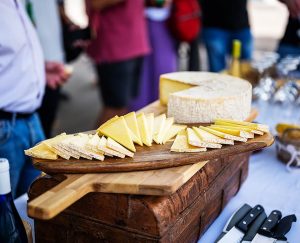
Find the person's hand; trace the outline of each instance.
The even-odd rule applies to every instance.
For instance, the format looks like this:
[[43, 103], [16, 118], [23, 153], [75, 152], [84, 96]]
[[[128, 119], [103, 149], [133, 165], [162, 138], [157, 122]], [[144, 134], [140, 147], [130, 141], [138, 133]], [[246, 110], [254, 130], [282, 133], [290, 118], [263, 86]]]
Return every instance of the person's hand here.
[[54, 62], [47, 62], [45, 63], [46, 79], [47, 84], [51, 89], [55, 89], [57, 88], [66, 82], [70, 75], [66, 72], [63, 64], [62, 63]]
[[290, 14], [293, 18], [299, 18], [300, 16], [300, 0], [284, 0], [283, 2], [285, 3], [289, 10]]

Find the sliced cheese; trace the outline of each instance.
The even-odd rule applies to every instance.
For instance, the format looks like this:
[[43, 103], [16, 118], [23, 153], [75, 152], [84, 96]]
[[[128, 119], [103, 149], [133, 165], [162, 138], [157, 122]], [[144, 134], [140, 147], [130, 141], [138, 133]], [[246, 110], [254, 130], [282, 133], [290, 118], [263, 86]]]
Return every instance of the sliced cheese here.
[[143, 145], [137, 122], [136, 114], [135, 112], [131, 112], [125, 115], [124, 114], [124, 118], [126, 122], [126, 123], [130, 130], [132, 138], [133, 141], [141, 146], [143, 146]]
[[98, 148], [105, 153], [105, 155], [111, 156], [115, 156], [121, 158], [125, 158], [125, 154], [123, 154], [114, 150], [111, 149], [107, 147], [107, 140], [103, 135], [100, 140]]
[[28, 156], [30, 156], [36, 158], [52, 160], [56, 160], [58, 158], [57, 154], [50, 150], [48, 146], [47, 146], [43, 143], [39, 143], [39, 144], [29, 149], [25, 150], [24, 149], [24, 153]]
[[98, 132], [108, 137], [110, 137], [116, 141], [130, 150], [134, 152], [136, 151], [133, 141], [130, 135], [129, 129], [124, 118], [125, 117], [117, 117], [111, 121], [105, 124], [104, 124], [98, 128]]
[[174, 122], [174, 118], [172, 117], [170, 117], [166, 119], [165, 122], [164, 126], [161, 132], [161, 133], [158, 134], [157, 139], [158, 144], [162, 144], [163, 142], [164, 137], [166, 136], [169, 130], [173, 124]]
[[200, 128], [210, 133], [222, 138], [227, 139], [233, 140], [235, 141], [246, 142], [247, 140], [247, 138], [240, 137], [232, 135], [218, 131], [207, 127], [201, 126], [200, 127]]
[[220, 121], [216, 121], [215, 124], [216, 125], [222, 126], [224, 127], [235, 128], [245, 131], [253, 133], [253, 134], [262, 135], [264, 134], [264, 132], [247, 127], [248, 126], [239, 125], [231, 123], [224, 122]]
[[163, 139], [162, 143], [164, 144], [177, 135], [180, 131], [184, 130], [187, 126], [185, 125], [181, 125], [173, 124], [169, 130], [168, 130]]
[[162, 114], [154, 118], [154, 123], [153, 140], [157, 143], [159, 143], [158, 136], [160, 134], [163, 132], [164, 126], [166, 119], [166, 114]]
[[186, 131], [187, 130], [181, 130], [177, 135], [174, 142], [173, 143], [171, 149], [172, 152], [202, 152], [207, 150], [207, 149], [203, 147], [203, 148], [198, 147], [190, 145], [188, 142]]
[[113, 139], [109, 138], [108, 137], [106, 145], [107, 147], [120, 153], [126, 155], [130, 157], [133, 157], [134, 155], [134, 153], [133, 153], [115, 141]]
[[139, 127], [140, 132], [142, 141], [145, 145], [149, 146], [153, 145], [151, 143], [151, 139], [152, 135], [150, 134], [149, 127], [147, 120], [144, 113], [139, 113], [137, 116], [138, 127]]
[[254, 134], [250, 132], [245, 131], [235, 128], [225, 128], [221, 126], [217, 125], [212, 125], [209, 127], [215, 130], [219, 131], [236, 136], [238, 136], [248, 138], [254, 138]]
[[149, 114], [145, 114], [145, 115], [147, 122], [149, 134], [150, 139], [149, 137], [149, 140], [150, 144], [152, 145], [153, 139], [154, 123], [154, 113], [147, 113]]
[[206, 131], [202, 129], [197, 127], [193, 127], [193, 129], [200, 139], [206, 142], [215, 143], [230, 145], [234, 145], [234, 141], [232, 140], [221, 138]]
[[267, 133], [269, 132], [269, 127], [266, 125], [255, 123], [240, 121], [236, 120], [222, 119], [215, 119], [215, 122], [223, 122], [239, 125], [245, 126], [251, 128]]
[[53, 138], [45, 140], [42, 143], [46, 145], [50, 150], [58, 155], [63, 158], [69, 160], [71, 156], [68, 154], [67, 154], [60, 150], [58, 150], [53, 146], [59, 143], [65, 139], [66, 139], [67, 136], [66, 133], [63, 133]]
[[62, 143], [58, 143], [58, 144], [53, 145], [54, 148], [62, 153], [69, 155], [71, 157], [78, 159], [81, 157], [81, 154], [76, 151], [65, 147], [60, 144]]
[[187, 128], [188, 143], [191, 145], [198, 147], [215, 148], [221, 148], [222, 146], [221, 144], [213, 143], [206, 142], [200, 139], [196, 134], [193, 129], [189, 128]]

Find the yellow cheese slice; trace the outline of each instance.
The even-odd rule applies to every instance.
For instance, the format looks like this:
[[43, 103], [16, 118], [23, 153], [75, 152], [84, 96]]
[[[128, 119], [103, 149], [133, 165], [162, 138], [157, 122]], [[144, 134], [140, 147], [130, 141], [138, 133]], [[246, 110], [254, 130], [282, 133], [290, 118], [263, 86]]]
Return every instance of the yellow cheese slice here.
[[26, 155], [31, 157], [43, 159], [55, 160], [58, 158], [57, 154], [53, 152], [53, 151], [49, 149], [50, 148], [43, 143], [41, 143], [29, 149], [25, 150], [24, 151]]
[[138, 127], [139, 127], [140, 132], [142, 141], [145, 145], [149, 146], [153, 145], [151, 143], [151, 137], [149, 129], [148, 130], [149, 126], [147, 120], [144, 113], [139, 113], [137, 116]]
[[188, 142], [186, 131], [187, 130], [181, 130], [177, 135], [174, 142], [173, 143], [171, 149], [172, 152], [202, 152], [207, 150], [207, 149], [203, 147], [203, 148], [198, 147], [190, 145]]
[[231, 145], [235, 144], [234, 143], [234, 141], [232, 140], [221, 138], [206, 131], [202, 129], [197, 127], [193, 127], [194, 132], [197, 134], [200, 139], [206, 142], [215, 143]]
[[212, 125], [208, 127], [218, 131], [229, 134], [236, 136], [238, 136], [248, 138], [254, 138], [254, 134], [252, 133], [237, 129], [238, 128], [225, 128], [221, 126], [217, 125]]
[[269, 131], [269, 127], [266, 125], [255, 123], [240, 121], [225, 119], [216, 119], [215, 122], [225, 122], [233, 124], [246, 126], [260, 131], [268, 133]]
[[158, 134], [161, 134], [164, 128], [164, 126], [166, 119], [166, 114], [162, 114], [154, 118], [154, 125], [153, 136], [153, 140], [157, 143], [159, 143], [158, 140], [159, 142], [158, 138]]
[[135, 112], [131, 112], [125, 115], [124, 114], [124, 118], [126, 122], [126, 123], [130, 130], [133, 142], [134, 142], [140, 145], [140, 146], [144, 146], [143, 145], [140, 134], [138, 127], [137, 121], [136, 114]]
[[164, 126], [161, 132], [161, 133], [158, 134], [157, 138], [157, 142], [160, 144], [162, 144], [164, 138], [173, 124], [174, 122], [174, 118], [172, 117], [170, 117], [166, 119], [165, 122]]
[[235, 141], [246, 142], [247, 140], [247, 138], [240, 137], [232, 135], [218, 131], [207, 127], [201, 126], [200, 127], [200, 128], [210, 133], [222, 138], [227, 139], [233, 140]]
[[69, 147], [62, 146], [62, 143], [57, 143], [59, 144], [54, 144], [53, 146], [56, 150], [61, 152], [62, 153], [69, 155], [71, 157], [78, 159], [81, 157], [82, 157], [80, 153], [72, 149], [67, 148]]
[[111, 156], [115, 156], [121, 158], [125, 158], [125, 154], [120, 153], [107, 147], [107, 140], [103, 135], [100, 140], [98, 148], [104, 152], [106, 154], [104, 155]]
[[163, 139], [163, 142], [162, 143], [164, 144], [179, 133], [179, 132], [183, 130], [188, 126], [184, 125], [181, 125], [173, 124], [169, 130], [168, 130]]
[[230, 128], [234, 128], [249, 132], [254, 133], [252, 134], [262, 135], [265, 133], [262, 131], [256, 130], [252, 128], [246, 127], [248, 126], [239, 125], [231, 123], [224, 122], [220, 121], [216, 121], [215, 124], [216, 125], [223, 126], [224, 128], [226, 127]]
[[101, 125], [100, 126], [97, 130], [97, 132], [100, 128], [105, 126], [113, 122], [119, 118], [119, 116], [115, 115], [117, 116], [115, 116], [112, 118], [108, 120], [104, 123]]
[[69, 160], [71, 156], [69, 154], [62, 152], [64, 151], [58, 150], [53, 146], [59, 143], [65, 139], [66, 139], [67, 136], [66, 133], [63, 133], [53, 138], [45, 140], [42, 143], [46, 145], [50, 150], [58, 155], [63, 158]]
[[109, 138], [108, 137], [106, 145], [107, 147], [120, 153], [126, 155], [130, 157], [133, 157], [134, 155], [134, 153], [133, 153], [115, 141], [113, 139]]
[[145, 115], [147, 122], [149, 134], [149, 142], [152, 146], [153, 137], [154, 125], [154, 114], [152, 113], [147, 113], [149, 114], [145, 114]]
[[130, 150], [134, 152], [136, 151], [133, 141], [130, 135], [129, 129], [124, 118], [125, 117], [119, 117], [112, 120], [114, 121], [108, 122], [105, 126], [105, 124], [98, 129], [99, 132], [104, 135], [113, 139]]
[[188, 143], [191, 145], [198, 147], [215, 148], [221, 148], [222, 146], [221, 144], [213, 143], [206, 142], [200, 139], [194, 131], [193, 129], [189, 128], [187, 128]]

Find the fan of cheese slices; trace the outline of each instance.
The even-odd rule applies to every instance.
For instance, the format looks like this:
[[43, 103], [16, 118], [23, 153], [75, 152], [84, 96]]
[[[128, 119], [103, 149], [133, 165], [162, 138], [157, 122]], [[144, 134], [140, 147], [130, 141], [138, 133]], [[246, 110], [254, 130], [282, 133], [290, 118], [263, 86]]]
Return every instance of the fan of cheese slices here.
[[148, 114], [131, 112], [123, 116], [116, 116], [103, 124], [98, 128], [96, 134], [90, 134], [82, 133], [67, 135], [66, 132], [55, 137], [44, 141], [32, 148], [24, 151], [26, 155], [37, 158], [55, 160], [59, 157], [68, 160], [71, 158], [77, 159], [82, 158], [91, 160], [93, 159], [103, 161], [105, 156], [123, 158], [126, 156], [133, 157], [136, 151], [135, 144], [142, 146], [152, 146], [153, 142], [160, 144], [164, 144], [175, 136], [181, 131], [185, 129], [187, 125], [182, 125], [174, 124], [174, 118], [167, 118], [165, 114], [160, 115], [155, 117], [153, 113]]
[[248, 139], [254, 138], [255, 135], [262, 135], [269, 132], [269, 129], [267, 125], [265, 125], [254, 123], [231, 120], [221, 119], [216, 119], [214, 124], [207, 127], [202, 126], [189, 128], [180, 131], [176, 137], [171, 149], [172, 152], [199, 152], [206, 151], [208, 147], [214, 149], [216, 148], [220, 148], [224, 145], [234, 145], [235, 142], [247, 142]]

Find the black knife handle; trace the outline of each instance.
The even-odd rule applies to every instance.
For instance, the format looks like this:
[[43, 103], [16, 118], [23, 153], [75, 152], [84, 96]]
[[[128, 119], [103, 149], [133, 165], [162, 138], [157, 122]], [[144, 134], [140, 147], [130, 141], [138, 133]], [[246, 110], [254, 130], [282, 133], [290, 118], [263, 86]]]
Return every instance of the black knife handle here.
[[276, 226], [278, 222], [281, 218], [282, 216], [281, 212], [277, 210], [273, 210], [260, 228], [258, 232], [258, 233], [262, 235], [269, 236], [269, 238], [272, 234], [272, 229]]
[[244, 237], [243, 236], [242, 242], [251, 242], [254, 238], [260, 228], [267, 218], [267, 216], [265, 212], [262, 212], [255, 220], [251, 225], [248, 230]]
[[278, 240], [287, 240], [285, 236], [290, 230], [292, 225], [292, 223], [297, 221], [297, 219], [295, 215], [288, 215], [280, 220], [278, 224], [274, 227], [273, 232], [274, 232], [272, 237]]
[[248, 231], [249, 226], [257, 217], [258, 216], [264, 211], [263, 207], [260, 205], [256, 205], [242, 220], [238, 223], [237, 227], [244, 232], [244, 233]]

